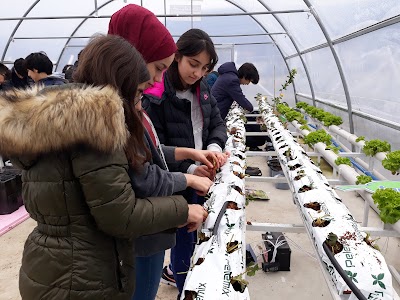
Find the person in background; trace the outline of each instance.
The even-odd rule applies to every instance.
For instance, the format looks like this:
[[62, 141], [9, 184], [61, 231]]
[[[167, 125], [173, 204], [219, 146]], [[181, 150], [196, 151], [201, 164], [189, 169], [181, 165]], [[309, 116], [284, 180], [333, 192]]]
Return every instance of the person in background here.
[[73, 73], [73, 65], [69, 64], [68, 64], [63, 67], [62, 72], [64, 74], [64, 78], [70, 83], [74, 80], [72, 79]]
[[[196, 150], [189, 148], [168, 147], [161, 144], [158, 138], [157, 133], [150, 119], [141, 106], [141, 91], [148, 87], [155, 88], [162, 81], [163, 73], [170, 65], [174, 59], [176, 49], [176, 45], [170, 33], [154, 14], [141, 6], [130, 4], [113, 14], [110, 21], [108, 33], [121, 36], [135, 46], [145, 59], [150, 76], [150, 80], [139, 85], [138, 93], [135, 102], [135, 107], [141, 117], [145, 130], [145, 143], [151, 154], [151, 159], [144, 164], [139, 170], [129, 169], [132, 185], [137, 195], [142, 197], [170, 195], [190, 187], [204, 195], [208, 190], [212, 183], [210, 179], [180, 172], [168, 172], [168, 164], [175, 163], [180, 160], [187, 159], [199, 160], [210, 168], [214, 168], [210, 161], [216, 160], [215, 154], [211, 151]], [[132, 300], [155, 300], [161, 276], [165, 250], [175, 246], [175, 231], [167, 231], [161, 233], [140, 237], [135, 241], [136, 283], [136, 289]]]
[[16, 91], [11, 95], [0, 96], [0, 140], [9, 142], [0, 143], [0, 153], [10, 155], [14, 164], [22, 169], [23, 191], [25, 206], [31, 217], [37, 222], [37, 226], [29, 236], [25, 244], [20, 273], [19, 286], [22, 299], [79, 299], [83, 300], [112, 299], [130, 300], [134, 291], [135, 280], [133, 252], [135, 238], [142, 235], [155, 233], [187, 224], [193, 232], [201, 224], [205, 215], [201, 205], [188, 205], [184, 198], [179, 196], [137, 199], [131, 185], [127, 167], [136, 168], [141, 167], [150, 153], [144, 153], [143, 129], [139, 117], [132, 108], [139, 81], [149, 80], [149, 76], [145, 62], [132, 45], [120, 37], [110, 35], [97, 37], [90, 41], [83, 51], [78, 69], [74, 75], [75, 84], [48, 87], [36, 86], [32, 90]]
[[214, 71], [210, 72], [210, 73], [206, 75], [206, 80], [208, 85], [211, 90], [213, 86], [219, 75], [220, 74], [216, 71]]
[[52, 76], [53, 70], [53, 64], [46, 54], [39, 52], [35, 52], [37, 53], [32, 53], [25, 58], [27, 70], [28, 70], [28, 76], [37, 84], [42, 84], [46, 86], [58, 85], [62, 85], [68, 83], [68, 81], [64, 79], [57, 76]]
[[11, 80], [10, 82], [14, 89], [15, 88], [20, 89], [24, 89], [30, 86], [29, 78], [25, 60], [22, 58], [20, 58], [16, 60], [15, 59], [13, 67], [11, 71]]
[[210, 91], [217, 101], [222, 118], [225, 119], [233, 102], [236, 101], [241, 107], [250, 112], [253, 112], [253, 106], [249, 100], [244, 95], [240, 86], [241, 85], [248, 85], [250, 82], [256, 85], [259, 81], [259, 75], [255, 66], [250, 63], [245, 63], [237, 70], [234, 62], [226, 62], [219, 67], [218, 70], [219, 76]]
[[9, 82], [10, 76], [11, 78], [11, 73], [7, 66], [3, 65], [5, 64], [0, 63], [0, 91], [5, 91], [11, 88], [13, 88], [12, 87]]
[[[144, 106], [154, 124], [161, 143], [171, 146], [185, 147], [215, 151], [220, 165], [225, 163], [227, 156], [223, 151], [227, 137], [225, 124], [221, 118], [216, 101], [212, 96], [207, 84], [203, 78], [207, 71], [212, 69], [218, 60], [214, 45], [208, 34], [199, 29], [191, 29], [181, 35], [176, 44], [177, 48], [175, 59], [165, 73], [161, 95], [155, 95], [150, 92], [144, 94], [143, 98]], [[177, 232], [176, 246], [171, 249], [171, 267], [173, 276], [165, 266], [162, 279], [172, 284], [176, 284], [181, 294], [196, 240], [196, 234], [187, 232], [187, 228], [179, 228]], [[199, 164], [192, 160], [186, 160], [170, 166], [170, 170], [184, 172], [201, 176], [212, 177], [212, 173], [207, 166]], [[192, 189], [187, 189], [183, 194], [189, 203], [202, 203], [204, 199], [199, 199]]]

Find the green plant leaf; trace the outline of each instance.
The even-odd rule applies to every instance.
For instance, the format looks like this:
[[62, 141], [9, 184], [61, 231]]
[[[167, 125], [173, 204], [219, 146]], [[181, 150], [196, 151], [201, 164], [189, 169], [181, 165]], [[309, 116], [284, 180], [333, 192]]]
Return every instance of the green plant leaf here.
[[386, 287], [384, 283], [380, 281], [378, 281], [379, 286], [384, 289], [386, 289]]
[[377, 205], [380, 212], [380, 217], [383, 222], [393, 224], [400, 220], [400, 193], [390, 188], [384, 189], [379, 189], [372, 194], [372, 198]]
[[380, 273], [377, 277], [378, 280], [382, 280], [384, 277], [384, 273]]
[[376, 139], [374, 140], [367, 141], [362, 149], [363, 152], [368, 156], [374, 156], [376, 153], [381, 152], [390, 152], [391, 148], [390, 144], [387, 142]]
[[331, 136], [323, 130], [321, 129], [322, 130], [317, 130], [313, 132], [311, 132], [306, 136], [304, 138], [304, 142], [310, 146], [312, 146], [317, 143], [320, 142], [325, 143], [327, 146], [331, 144]]
[[257, 270], [258, 272], [259, 268], [258, 264], [252, 263], [254, 264], [249, 265], [246, 269], [246, 274], [249, 276], [254, 276]]
[[392, 172], [394, 174], [400, 172], [400, 150], [396, 150], [398, 151], [394, 151], [387, 154], [385, 158], [382, 162], [383, 167], [388, 170]]
[[350, 166], [352, 165], [351, 160], [347, 157], [339, 157], [335, 160], [335, 164], [338, 165], [345, 164]]
[[359, 175], [358, 177], [357, 175], [356, 185], [369, 183], [370, 182], [372, 181], [372, 177], [367, 175]]

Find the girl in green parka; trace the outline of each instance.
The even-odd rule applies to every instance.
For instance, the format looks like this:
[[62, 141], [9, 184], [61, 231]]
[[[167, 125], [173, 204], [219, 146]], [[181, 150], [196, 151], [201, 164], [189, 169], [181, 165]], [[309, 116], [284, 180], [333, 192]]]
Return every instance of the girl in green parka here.
[[23, 299], [130, 299], [134, 289], [134, 238], [146, 234], [151, 234], [190, 223], [194, 231], [201, 223], [204, 216], [204, 209], [198, 205], [188, 205], [185, 199], [179, 196], [137, 199], [132, 189], [127, 166], [137, 167], [145, 161], [143, 135], [143, 129], [137, 115], [131, 108], [139, 80], [149, 76], [145, 62], [135, 48], [118, 36], [102, 36], [93, 39], [83, 51], [74, 77], [76, 84], [46, 88], [36, 87], [29, 90], [12, 91], [0, 96], [0, 153], [13, 157], [14, 164], [22, 168], [23, 194], [26, 209], [37, 224], [25, 243], [19, 281], [20, 292]]

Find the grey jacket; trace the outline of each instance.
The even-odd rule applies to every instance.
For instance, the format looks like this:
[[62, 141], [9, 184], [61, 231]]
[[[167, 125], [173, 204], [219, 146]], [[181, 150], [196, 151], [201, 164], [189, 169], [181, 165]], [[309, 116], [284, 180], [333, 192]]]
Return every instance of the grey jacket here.
[[[136, 170], [130, 169], [129, 174], [131, 179], [131, 183], [137, 197], [143, 197], [172, 195], [175, 193], [186, 189], [187, 182], [183, 173], [177, 172], [168, 172], [164, 162], [156, 148], [153, 144], [147, 131], [145, 131], [145, 138], [146, 145], [150, 150], [152, 157], [152, 161], [144, 164], [142, 170]], [[136, 239], [135, 244], [135, 254], [138, 256], [149, 256], [161, 251], [171, 248], [175, 245], [175, 230], [173, 229], [154, 234], [142, 236]], [[176, 162], [175, 157], [175, 147], [169, 146], [162, 146], [166, 162], [171, 163]]]

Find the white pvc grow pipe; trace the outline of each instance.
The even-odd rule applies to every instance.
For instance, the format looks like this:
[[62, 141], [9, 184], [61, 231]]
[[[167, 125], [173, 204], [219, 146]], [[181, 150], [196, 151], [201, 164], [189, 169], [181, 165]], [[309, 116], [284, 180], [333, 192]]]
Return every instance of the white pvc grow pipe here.
[[[332, 135], [338, 135], [345, 139], [353, 145], [359, 148], [359, 152], [364, 147], [365, 141], [356, 142], [357, 136], [346, 131], [335, 125], [332, 125], [328, 127], [324, 126], [320, 121], [308, 115], [302, 108], [302, 112], [307, 115], [307, 117], [320, 127]], [[381, 180], [387, 180], [387, 178], [375, 169], [373, 169], [373, 164], [370, 165], [363, 160], [355, 156], [354, 160], [361, 165], [364, 169], [371, 169], [370, 171], [378, 178]], [[375, 156], [370, 158], [373, 163], [373, 158], [376, 158], [379, 162], [386, 158], [387, 152], [378, 152]], [[343, 149], [350, 153], [350, 150], [341, 143], [337, 141]]]
[[[329, 150], [325, 150], [327, 146], [323, 143], [318, 143], [314, 146], [316, 151], [320, 152], [324, 158], [333, 168], [338, 168], [340, 176], [342, 176], [347, 182], [351, 184], [355, 184], [358, 174], [353, 167], [348, 166], [343, 164], [338, 166], [335, 163], [335, 161], [338, 157], [334, 152]], [[380, 212], [373, 200], [371, 194], [365, 191], [358, 191], [361, 197], [368, 203], [371, 208], [373, 208], [376, 213], [380, 214]], [[299, 130], [304, 137], [309, 134], [309, 130], [300, 130], [301, 124], [296, 121], [293, 121], [292, 124], [295, 128]], [[392, 225], [394, 230], [400, 233], [400, 221], [399, 221]], [[364, 214], [364, 220], [363, 225], [366, 226], [365, 221], [366, 216]]]

